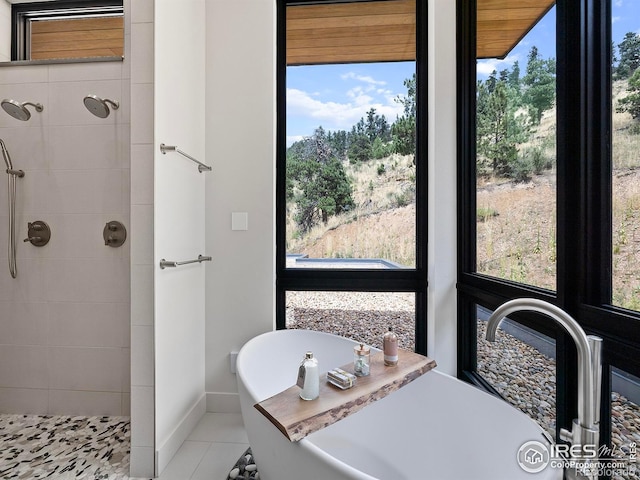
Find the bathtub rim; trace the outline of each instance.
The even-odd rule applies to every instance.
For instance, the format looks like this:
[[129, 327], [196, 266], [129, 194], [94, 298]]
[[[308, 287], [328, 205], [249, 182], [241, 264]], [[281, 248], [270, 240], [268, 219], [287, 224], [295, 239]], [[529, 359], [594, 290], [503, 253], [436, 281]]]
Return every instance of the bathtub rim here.
[[[245, 371], [251, 366], [243, 359], [248, 351], [252, 350], [251, 345], [269, 340], [269, 338], [277, 334], [293, 337], [308, 335], [334, 339], [357, 346], [359, 342], [337, 335], [313, 330], [290, 329], [286, 330], [276, 330], [263, 333], [251, 339], [243, 346], [238, 355], [237, 369], [238, 381], [245, 393], [251, 397], [251, 407], [254, 411], [250, 413], [263, 417], [263, 421], [270, 423], [253, 405], [268, 398], [260, 398], [252, 387], [247, 385]], [[315, 444], [313, 434], [306, 437], [297, 442], [290, 442], [296, 448], [301, 448], [349, 479], [378, 480], [378, 478], [371, 475], [361, 469], [352, 466]], [[503, 408], [509, 408], [519, 416], [526, 420], [540, 432], [540, 439], [549, 440], [543, 435], [544, 429], [537, 422], [508, 402], [502, 400], [501, 404]], [[470, 387], [474, 386], [438, 370], [437, 367], [427, 373], [452, 381], [459, 382]], [[485, 396], [493, 402], [499, 402], [499, 398], [477, 387], [475, 389], [477, 394]], [[240, 400], [243, 407], [247, 402]], [[283, 435], [279, 431], [277, 435]]]
[[[254, 337], [245, 343], [239, 351], [236, 361], [236, 374], [243, 387], [250, 396], [253, 405], [266, 399], [259, 399], [254, 389], [249, 386], [245, 381], [244, 370], [243, 351], [246, 353], [245, 347], [264, 341], [275, 334], [295, 336], [312, 334], [312, 335], [328, 337], [351, 343], [355, 346], [360, 343], [351, 339], [330, 333], [313, 330], [299, 329], [286, 329], [284, 330], [275, 330], [263, 333]], [[304, 438], [296, 442], [290, 442], [307, 451], [349, 478], [368, 480], [378, 480], [378, 479], [361, 470], [351, 466], [327, 452], [313, 443], [312, 439]], [[381, 350], [371, 346], [371, 351], [379, 351]], [[255, 413], [262, 416], [260, 412], [252, 406], [255, 410]], [[265, 421], [269, 421], [265, 416]], [[278, 435], [283, 435], [279, 431]]]

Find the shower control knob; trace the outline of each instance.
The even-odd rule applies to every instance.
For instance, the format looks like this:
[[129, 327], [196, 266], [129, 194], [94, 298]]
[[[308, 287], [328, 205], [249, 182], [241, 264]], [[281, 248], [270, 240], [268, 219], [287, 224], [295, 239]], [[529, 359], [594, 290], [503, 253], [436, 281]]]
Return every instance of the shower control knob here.
[[106, 246], [115, 247], [113, 248], [122, 246], [125, 242], [127, 235], [126, 229], [124, 225], [120, 222], [116, 221], [107, 222], [103, 230], [103, 238]]
[[49, 227], [46, 222], [42, 221], [35, 221], [33, 222], [28, 222], [28, 230], [27, 237], [23, 242], [29, 242], [33, 245], [39, 247], [46, 245], [49, 241], [51, 237], [51, 231]]

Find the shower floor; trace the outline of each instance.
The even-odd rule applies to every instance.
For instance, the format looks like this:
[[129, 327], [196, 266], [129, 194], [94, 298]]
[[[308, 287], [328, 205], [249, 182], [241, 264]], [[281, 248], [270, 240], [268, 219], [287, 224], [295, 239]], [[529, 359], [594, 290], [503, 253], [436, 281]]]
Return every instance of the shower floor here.
[[130, 439], [130, 417], [97, 417], [2, 414], [0, 418], [0, 479], [42, 479], [47, 478], [59, 480], [84, 479], [89, 480], [125, 480], [129, 478]]

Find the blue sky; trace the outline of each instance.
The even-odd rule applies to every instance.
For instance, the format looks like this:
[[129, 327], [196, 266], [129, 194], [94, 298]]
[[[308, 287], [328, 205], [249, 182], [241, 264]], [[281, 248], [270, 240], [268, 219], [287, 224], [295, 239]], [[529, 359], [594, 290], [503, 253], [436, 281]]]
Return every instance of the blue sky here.
[[[287, 145], [301, 138], [312, 134], [315, 128], [322, 126], [327, 130], [347, 130], [374, 107], [378, 114], [384, 114], [390, 124], [402, 111], [402, 106], [393, 100], [398, 96], [407, 94], [402, 81], [412, 76], [415, 70], [415, 62], [393, 62], [385, 63], [287, 67]], [[532, 46], [536, 46], [543, 58], [556, 57], [555, 41], [556, 15], [554, 7], [503, 60], [491, 59], [477, 61], [478, 78], [485, 79], [494, 70], [499, 71], [511, 67], [517, 59], [524, 74], [527, 56]], [[640, 0], [612, 0], [613, 40], [617, 45], [629, 31], [640, 34]]]
[[287, 67], [287, 141], [288, 145], [304, 136], [310, 136], [319, 125], [326, 130], [348, 130], [373, 107], [379, 115], [384, 114], [390, 124], [398, 115], [402, 114], [403, 106], [393, 100], [399, 95], [406, 95], [406, 89], [403, 83], [406, 78], [411, 78], [415, 70], [415, 62], [392, 62], [388, 63], [330, 65]]

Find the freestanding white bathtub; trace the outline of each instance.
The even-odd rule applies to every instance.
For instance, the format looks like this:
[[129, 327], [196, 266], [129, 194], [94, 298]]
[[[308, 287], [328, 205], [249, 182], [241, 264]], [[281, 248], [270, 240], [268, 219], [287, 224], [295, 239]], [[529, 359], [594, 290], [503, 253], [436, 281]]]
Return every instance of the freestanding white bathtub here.
[[474, 387], [436, 370], [432, 370], [406, 386], [356, 413], [297, 442], [291, 442], [255, 408], [255, 404], [295, 384], [298, 366], [306, 351], [312, 351], [319, 361], [321, 372], [352, 362], [354, 341], [337, 336], [308, 330], [281, 330], [260, 335], [246, 343], [237, 357], [237, 377], [243, 420], [262, 480], [336, 480], [345, 479], [422, 480], [437, 479], [467, 480], [562, 479], [562, 470], [549, 468], [534, 474], [525, 472], [517, 463], [517, 452], [525, 442], [535, 440], [545, 443], [541, 427], [514, 407]]

